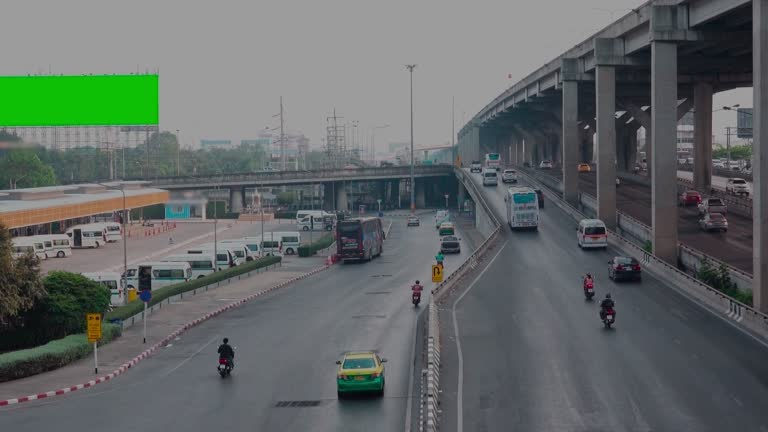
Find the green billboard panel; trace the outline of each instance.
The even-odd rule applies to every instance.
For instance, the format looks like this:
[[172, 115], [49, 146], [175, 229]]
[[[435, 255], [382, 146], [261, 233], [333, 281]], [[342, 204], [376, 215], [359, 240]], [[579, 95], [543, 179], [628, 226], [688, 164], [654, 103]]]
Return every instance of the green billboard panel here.
[[0, 126], [6, 127], [19, 126], [88, 126], [111, 125], [157, 125], [159, 121], [159, 75], [89, 75], [87, 76], [34, 76], [22, 77], [14, 76], [0, 77]]

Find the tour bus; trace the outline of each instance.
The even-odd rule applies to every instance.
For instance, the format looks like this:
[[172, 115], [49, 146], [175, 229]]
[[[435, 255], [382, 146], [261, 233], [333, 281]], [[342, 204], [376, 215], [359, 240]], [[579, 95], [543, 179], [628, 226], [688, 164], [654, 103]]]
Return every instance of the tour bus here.
[[111, 294], [110, 300], [111, 306], [122, 306], [125, 302], [123, 282], [122, 275], [117, 272], [92, 272], [90, 273], [82, 273], [83, 276], [99, 283], [109, 289]]
[[[301, 237], [300, 232], [296, 231], [291, 232], [274, 232], [275, 239], [279, 239], [282, 243], [282, 250], [284, 254], [289, 255], [294, 255], [298, 252], [298, 248], [301, 243]], [[269, 234], [265, 234], [266, 239], [270, 240]]]
[[538, 196], [534, 190], [528, 187], [510, 187], [505, 198], [507, 214], [507, 220], [511, 229], [531, 229], [538, 230], [539, 217]]
[[383, 230], [381, 220], [376, 217], [363, 217], [347, 219], [338, 222], [337, 229], [337, 253], [342, 261], [351, 260], [370, 260], [377, 256], [381, 255], [383, 248]]
[[72, 248], [97, 248], [107, 243], [107, 232], [105, 224], [87, 224], [85, 225], [76, 225], [66, 230], [66, 234], [71, 240], [70, 244]]
[[155, 262], [143, 262], [129, 266], [126, 277], [127, 288], [132, 288], [140, 290], [147, 289], [154, 290], [166, 286], [189, 281], [193, 278], [193, 274], [191, 264], [183, 262], [153, 261]]
[[217, 259], [217, 267], [219, 271], [238, 265], [238, 263], [232, 251], [227, 247], [220, 245], [215, 249], [212, 243], [211, 245], [204, 245], [191, 248], [186, 251], [187, 254], [209, 254], [213, 255], [215, 252]]
[[501, 159], [499, 153], [489, 153], [485, 155], [485, 168], [493, 169], [496, 171], [500, 171], [500, 165]]
[[205, 276], [214, 272], [216, 268], [215, 265], [215, 259], [213, 253], [208, 254], [184, 254], [167, 256], [161, 260], [164, 262], [177, 262], [175, 263], [185, 262], [189, 264], [191, 268], [191, 278], [195, 279]]
[[54, 234], [50, 235], [38, 235], [32, 237], [41, 239], [43, 241], [44, 247], [47, 257], [56, 257], [61, 258], [72, 255], [72, 251], [70, 245], [70, 238], [64, 234]]
[[[244, 240], [240, 239], [229, 239], [218, 241], [219, 245], [223, 245], [227, 248], [233, 250], [238, 258], [243, 262], [251, 261], [259, 257], [257, 253], [253, 251], [249, 248]], [[209, 245], [213, 245], [210, 242]]]
[[47, 259], [47, 253], [46, 255], [44, 244], [42, 239], [30, 236], [28, 237], [16, 237], [12, 239], [13, 244], [12, 247], [12, 255], [17, 258], [22, 256], [29, 252], [33, 253], [35, 255], [41, 260]]

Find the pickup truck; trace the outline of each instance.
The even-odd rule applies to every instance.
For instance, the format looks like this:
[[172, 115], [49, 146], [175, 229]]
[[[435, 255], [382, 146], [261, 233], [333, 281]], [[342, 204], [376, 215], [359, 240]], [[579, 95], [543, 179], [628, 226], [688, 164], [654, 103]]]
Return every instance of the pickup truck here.
[[727, 214], [727, 207], [725, 203], [719, 198], [705, 198], [698, 206], [698, 211], [700, 215], [710, 214], [714, 213]]

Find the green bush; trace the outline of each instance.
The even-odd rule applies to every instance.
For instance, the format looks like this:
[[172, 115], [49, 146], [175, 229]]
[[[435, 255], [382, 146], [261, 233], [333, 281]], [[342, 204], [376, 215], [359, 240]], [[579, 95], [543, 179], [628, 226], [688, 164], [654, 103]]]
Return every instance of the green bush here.
[[[0, 382], [3, 382], [30, 376], [58, 368], [85, 357], [92, 352], [93, 344], [88, 342], [85, 334], [75, 334], [51, 341], [38, 347], [0, 354]], [[121, 335], [122, 328], [116, 324], [103, 323], [102, 328], [102, 339], [99, 343], [100, 346], [108, 343]], [[85, 324], [85, 316], [83, 315], [80, 320]]]
[[708, 259], [704, 258], [701, 263], [701, 266], [697, 273], [697, 278], [703, 282], [711, 286], [724, 294], [733, 298], [749, 306], [753, 306], [753, 297], [751, 292], [746, 292], [739, 290], [736, 284], [731, 280], [729, 271], [726, 265], [722, 263], [717, 268], [713, 267]]
[[312, 243], [307, 245], [303, 245], [298, 247], [298, 255], [301, 257], [308, 257], [316, 254], [317, 251], [324, 249], [332, 245], [335, 241], [335, 237], [331, 234], [326, 234], [316, 241]]
[[[230, 278], [261, 268], [280, 262], [282, 257], [268, 256], [251, 261], [232, 268], [210, 274], [203, 277], [186, 282], [172, 285], [152, 291], [152, 298], [148, 305], [150, 307], [170, 297]], [[105, 321], [123, 320], [140, 313], [144, 307], [143, 302], [137, 300], [126, 305], [116, 308], [105, 315]]]
[[652, 242], [650, 240], [646, 240], [643, 246], [644, 251], [650, 254], [654, 253], [653, 252]]

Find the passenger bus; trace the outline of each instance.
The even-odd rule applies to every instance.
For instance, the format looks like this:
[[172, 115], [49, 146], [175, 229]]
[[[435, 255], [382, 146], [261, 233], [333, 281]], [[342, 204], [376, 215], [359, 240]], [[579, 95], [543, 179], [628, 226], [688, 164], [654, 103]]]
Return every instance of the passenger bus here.
[[538, 229], [539, 215], [538, 197], [535, 191], [528, 187], [510, 187], [505, 198], [508, 223], [511, 229]]
[[351, 260], [370, 260], [377, 256], [381, 255], [383, 248], [383, 231], [381, 219], [374, 217], [364, 217], [347, 219], [338, 222], [337, 227], [337, 254], [342, 261]]
[[208, 254], [184, 254], [167, 256], [161, 260], [164, 262], [185, 262], [189, 264], [191, 268], [191, 278], [195, 279], [205, 276], [214, 272], [216, 268], [216, 262], [213, 253]]
[[494, 169], [495, 171], [499, 171], [501, 167], [501, 159], [499, 153], [489, 153], [485, 155], [485, 168]]
[[[158, 261], [156, 262], [145, 262], [134, 265], [128, 267], [126, 278], [127, 288], [132, 288], [140, 290], [148, 289], [153, 290], [166, 286], [189, 281], [193, 278], [193, 273], [191, 265], [187, 262], [180, 262]], [[144, 274], [144, 278], [139, 276]]]

